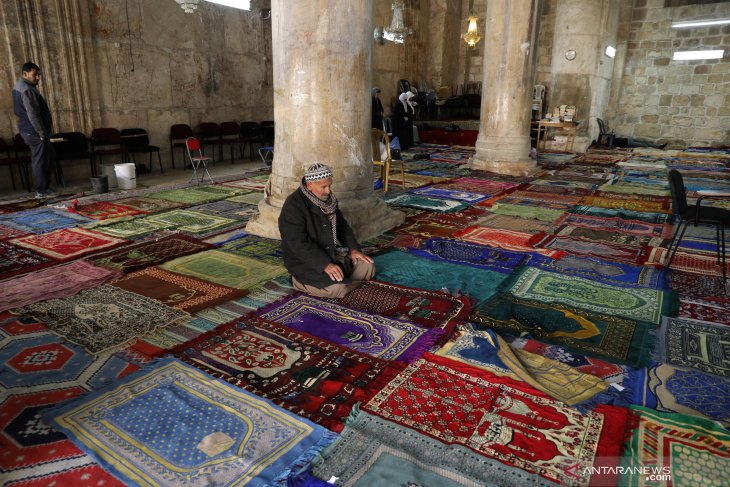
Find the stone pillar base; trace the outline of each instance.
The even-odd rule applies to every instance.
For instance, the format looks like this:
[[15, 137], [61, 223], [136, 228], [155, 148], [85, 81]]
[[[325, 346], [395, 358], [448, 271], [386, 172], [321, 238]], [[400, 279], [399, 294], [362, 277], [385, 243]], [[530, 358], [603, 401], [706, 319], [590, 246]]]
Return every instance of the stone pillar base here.
[[529, 137], [489, 137], [480, 136], [476, 144], [476, 153], [470, 160], [469, 165], [471, 169], [481, 170], [516, 176], [527, 176], [538, 172], [537, 162], [529, 158], [530, 150], [530, 144]]

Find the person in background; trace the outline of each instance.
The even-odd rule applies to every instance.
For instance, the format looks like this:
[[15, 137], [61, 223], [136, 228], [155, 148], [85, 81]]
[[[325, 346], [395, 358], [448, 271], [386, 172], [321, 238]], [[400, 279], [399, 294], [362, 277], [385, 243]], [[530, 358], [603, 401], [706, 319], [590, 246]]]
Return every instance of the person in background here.
[[393, 130], [394, 136], [398, 137], [401, 150], [406, 150], [413, 145], [413, 120], [415, 113], [415, 109], [411, 100], [415, 96], [413, 92], [409, 91], [405, 91], [399, 97], [394, 110]]
[[372, 122], [371, 127], [381, 130], [384, 130], [383, 118], [384, 116], [384, 108], [382, 102], [379, 97], [381, 90], [375, 86], [372, 90]]

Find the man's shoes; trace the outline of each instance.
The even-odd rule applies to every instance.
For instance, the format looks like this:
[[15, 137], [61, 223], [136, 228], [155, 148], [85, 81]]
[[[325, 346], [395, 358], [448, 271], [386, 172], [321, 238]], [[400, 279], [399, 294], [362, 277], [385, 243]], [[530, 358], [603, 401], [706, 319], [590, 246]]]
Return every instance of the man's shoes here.
[[47, 190], [42, 192], [37, 192], [35, 196], [35, 199], [44, 199], [56, 197], [58, 196], [58, 193], [51, 190]]

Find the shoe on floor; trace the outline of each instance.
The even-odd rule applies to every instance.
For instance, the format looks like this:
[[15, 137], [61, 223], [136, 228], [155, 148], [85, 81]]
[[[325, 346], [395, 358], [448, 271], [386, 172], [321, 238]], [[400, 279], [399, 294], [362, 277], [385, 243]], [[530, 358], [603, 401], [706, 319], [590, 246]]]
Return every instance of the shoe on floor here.
[[51, 190], [47, 190], [43, 192], [37, 192], [35, 196], [36, 199], [41, 199], [57, 197], [58, 193]]

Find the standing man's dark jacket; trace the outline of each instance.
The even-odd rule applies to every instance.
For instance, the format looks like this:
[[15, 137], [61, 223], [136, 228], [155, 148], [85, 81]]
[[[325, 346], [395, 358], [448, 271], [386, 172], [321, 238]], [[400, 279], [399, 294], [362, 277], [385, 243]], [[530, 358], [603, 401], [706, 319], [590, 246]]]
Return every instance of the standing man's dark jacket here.
[[[304, 195], [300, 188], [287, 198], [282, 208], [279, 220], [279, 228], [282, 240], [282, 247], [285, 266], [298, 281], [304, 284], [322, 288], [335, 283], [323, 270], [328, 264], [337, 262], [337, 249], [333, 238], [331, 225], [327, 216]], [[336, 213], [338, 241], [351, 250], [361, 250], [359, 245], [351, 228], [338, 207]], [[350, 282], [345, 278], [344, 283]]]
[[26, 82], [23, 78], [19, 78], [12, 91], [14, 112], [18, 118], [19, 130], [20, 134], [31, 134], [46, 140], [50, 135], [52, 124], [52, 119], [50, 110], [45, 100], [36, 87]]

